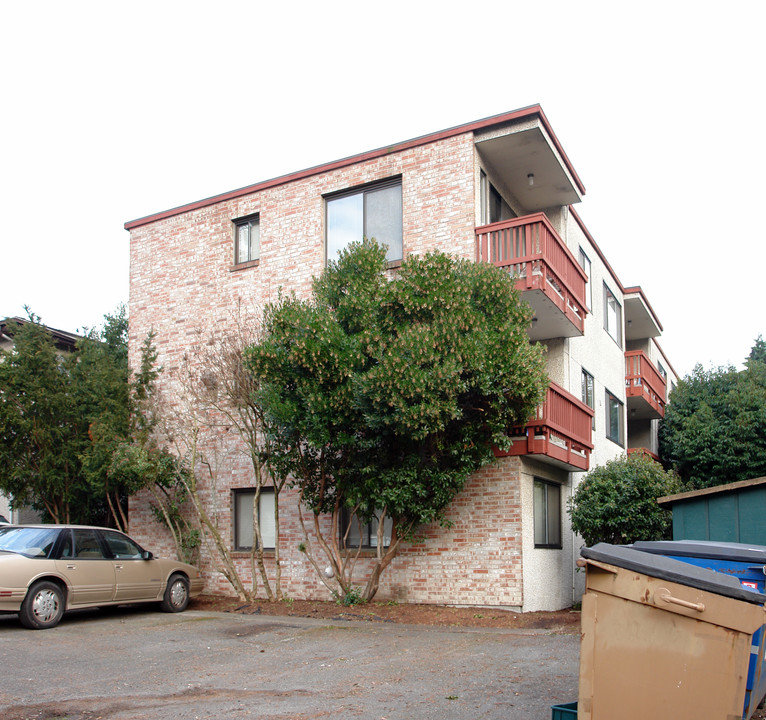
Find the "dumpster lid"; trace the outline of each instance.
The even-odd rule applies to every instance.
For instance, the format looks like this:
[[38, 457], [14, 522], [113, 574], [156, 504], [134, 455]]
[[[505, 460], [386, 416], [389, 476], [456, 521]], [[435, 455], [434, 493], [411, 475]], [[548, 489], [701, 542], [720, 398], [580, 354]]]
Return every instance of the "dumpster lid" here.
[[766, 604], [766, 595], [742, 587], [737, 579], [731, 576], [674, 559], [666, 556], [649, 553], [629, 547], [600, 543], [592, 547], [581, 548], [582, 557], [606, 563], [644, 574], [653, 577], [670, 581], [754, 604], [762, 605]]
[[646, 552], [664, 555], [670, 554], [685, 557], [693, 557], [737, 562], [754, 563], [762, 565], [766, 564], [766, 546], [729, 542], [706, 541], [696, 540], [679, 540], [675, 541], [636, 541], [630, 547]]

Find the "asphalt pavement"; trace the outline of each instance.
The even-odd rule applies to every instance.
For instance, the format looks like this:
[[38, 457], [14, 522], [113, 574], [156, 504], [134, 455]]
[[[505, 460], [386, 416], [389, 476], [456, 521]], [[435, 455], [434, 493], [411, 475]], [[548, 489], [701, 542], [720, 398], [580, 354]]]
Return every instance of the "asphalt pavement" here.
[[401, 625], [393, 623], [336, 621], [192, 611], [176, 615], [157, 612], [151, 605], [105, 611], [82, 611], [68, 614], [56, 629], [41, 631], [23, 630], [14, 615], [0, 616], [0, 716], [5, 720], [167, 720], [242, 718], [292, 720], [360, 718], [366, 720], [550, 720], [552, 705], [577, 700], [579, 637], [542, 630], [482, 629]]

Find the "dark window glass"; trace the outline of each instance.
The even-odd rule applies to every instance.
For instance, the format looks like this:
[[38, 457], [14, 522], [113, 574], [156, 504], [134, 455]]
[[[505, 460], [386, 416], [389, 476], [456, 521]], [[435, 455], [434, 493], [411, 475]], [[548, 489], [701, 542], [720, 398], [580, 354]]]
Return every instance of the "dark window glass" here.
[[536, 547], [546, 547], [561, 548], [561, 490], [560, 485], [536, 479], [534, 483], [534, 541]]

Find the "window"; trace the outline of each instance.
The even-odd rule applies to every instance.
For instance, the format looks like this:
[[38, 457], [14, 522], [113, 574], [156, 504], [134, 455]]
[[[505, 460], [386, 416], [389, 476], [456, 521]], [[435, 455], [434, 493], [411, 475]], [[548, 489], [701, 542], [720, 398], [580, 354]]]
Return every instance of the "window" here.
[[578, 261], [581, 267], [585, 272], [587, 276], [586, 285], [586, 305], [588, 310], [592, 310], [592, 303], [591, 266], [591, 262], [590, 260], [581, 247], [580, 246], [578, 256]]
[[[581, 396], [582, 402], [592, 409], [595, 409], [594, 384], [594, 377], [582, 368], [581, 381]], [[595, 429], [595, 416], [592, 417], [592, 428]]]
[[402, 199], [402, 190], [401, 179], [368, 187], [364, 189], [346, 192], [327, 198], [326, 204], [327, 222], [327, 262], [337, 260], [339, 253], [351, 243], [360, 241], [364, 238], [374, 239], [388, 248], [386, 257], [389, 262], [399, 261], [403, 258]]
[[[376, 512], [369, 522], [361, 522], [356, 515], [353, 515], [344, 507], [341, 519], [341, 544], [348, 529], [345, 544], [346, 548], [359, 548], [361, 540], [361, 548], [377, 548], [380, 511]], [[393, 523], [391, 518], [387, 516], [384, 521], [383, 536], [384, 547], [390, 545]]]
[[501, 221], [516, 217], [516, 215], [508, 204], [502, 197], [493, 184], [489, 182], [488, 178], [485, 172], [481, 169], [480, 174], [480, 210], [481, 214], [480, 219], [482, 225]]
[[133, 540], [115, 531], [103, 530], [103, 536], [114, 559], [143, 559], [142, 550]]
[[234, 221], [235, 229], [235, 264], [241, 264], [258, 260], [260, 251], [260, 236], [259, 215], [249, 217]]
[[604, 327], [611, 337], [622, 347], [622, 314], [621, 307], [616, 298], [606, 285], [604, 285]]
[[623, 405], [616, 397], [607, 390], [605, 403], [606, 409], [606, 434], [609, 439], [616, 443], [624, 445], [624, 434]]
[[[249, 551], [253, 548], [254, 538], [254, 525], [253, 518], [255, 489], [234, 490], [234, 551]], [[276, 543], [275, 512], [275, 494], [273, 488], [262, 488], [259, 497], [258, 517], [264, 549], [273, 549]]]
[[534, 479], [534, 542], [536, 547], [561, 548], [561, 490], [560, 485], [542, 480]]
[[80, 559], [105, 559], [103, 549], [97, 531], [92, 529], [73, 529], [74, 541], [74, 557]]

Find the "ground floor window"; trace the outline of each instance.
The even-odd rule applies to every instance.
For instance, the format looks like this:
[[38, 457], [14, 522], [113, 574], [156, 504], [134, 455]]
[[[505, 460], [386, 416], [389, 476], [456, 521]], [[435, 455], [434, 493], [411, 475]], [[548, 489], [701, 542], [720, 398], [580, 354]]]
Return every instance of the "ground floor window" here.
[[534, 479], [534, 539], [535, 547], [552, 548], [561, 548], [561, 486], [544, 480]]
[[[372, 518], [366, 522], [360, 521], [356, 515], [352, 515], [348, 510], [344, 509], [341, 518], [341, 544], [345, 536], [345, 547], [354, 548], [376, 548], [378, 544], [378, 535], [380, 511], [376, 511]], [[387, 548], [390, 544], [393, 525], [391, 517], [385, 516], [383, 530], [383, 546]]]
[[[254, 512], [255, 490], [251, 489], [234, 490], [234, 550], [239, 551], [250, 551], [254, 544]], [[274, 549], [276, 541], [275, 512], [275, 494], [273, 488], [262, 488], [259, 495], [258, 512], [258, 517], [264, 549]]]

